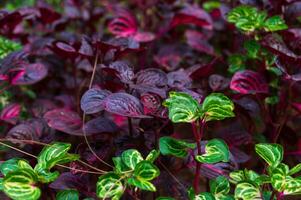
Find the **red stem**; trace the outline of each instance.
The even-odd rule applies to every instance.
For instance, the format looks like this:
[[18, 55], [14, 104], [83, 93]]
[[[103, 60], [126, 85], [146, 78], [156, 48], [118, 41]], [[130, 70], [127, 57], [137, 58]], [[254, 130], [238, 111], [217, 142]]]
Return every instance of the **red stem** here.
[[[201, 144], [200, 144], [202, 136], [203, 136], [205, 122], [203, 121], [192, 122], [193, 135], [194, 133], [195, 140], [197, 144], [197, 154], [200, 155], [201, 155]], [[199, 185], [200, 173], [201, 163], [195, 160], [196, 164], [195, 176], [194, 177], [193, 187], [196, 194], [200, 193], [199, 192]]]

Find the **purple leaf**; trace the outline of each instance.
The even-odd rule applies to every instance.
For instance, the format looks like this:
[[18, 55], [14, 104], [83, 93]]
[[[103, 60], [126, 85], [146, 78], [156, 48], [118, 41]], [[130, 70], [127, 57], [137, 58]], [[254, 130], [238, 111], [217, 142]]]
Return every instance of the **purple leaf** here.
[[100, 133], [113, 133], [117, 131], [118, 129], [118, 128], [114, 122], [106, 118], [102, 117], [98, 117], [96, 118], [91, 120], [87, 122], [84, 126], [85, 131], [87, 135], [90, 135]]
[[196, 6], [187, 6], [187, 7], [181, 10], [180, 12], [176, 13], [171, 22], [170, 27], [172, 28], [180, 25], [187, 24], [193, 24], [197, 26], [205, 28], [211, 30], [213, 25], [212, 26], [213, 23], [211, 18], [209, 14], [207, 13], [202, 9]]
[[91, 55], [92, 57], [94, 53], [93, 52], [92, 46], [91, 45], [87, 39], [86, 37], [82, 37], [80, 49], [77, 51], [82, 55], [91, 57]]
[[166, 86], [167, 84], [167, 76], [165, 72], [159, 69], [155, 68], [150, 68], [143, 70], [139, 71], [136, 75], [136, 83], [142, 85], [148, 85], [157, 87], [161, 88]]
[[116, 61], [111, 63], [110, 62], [109, 66], [102, 66], [102, 69], [105, 69], [114, 70], [114, 71], [116, 75], [121, 81], [125, 83], [129, 83], [134, 77], [133, 67], [126, 61]]
[[104, 109], [103, 106], [103, 99], [107, 97], [107, 96], [111, 94], [111, 92], [107, 90], [104, 90], [96, 88], [92, 88], [92, 89], [87, 90], [84, 94], [81, 99], [81, 109], [87, 114], [93, 114], [101, 111]]
[[2, 109], [0, 116], [0, 119], [9, 123], [14, 124], [15, 124], [20, 114], [21, 110], [21, 105], [20, 105], [16, 103], [12, 103], [7, 105]]
[[26, 64], [17, 74], [12, 80], [12, 84], [15, 85], [28, 85], [33, 84], [43, 79], [47, 76], [48, 71], [46, 66], [44, 64], [40, 63], [37, 63], [33, 64]]
[[185, 33], [186, 39], [189, 46], [198, 51], [202, 53], [205, 53], [210, 55], [214, 55], [214, 48], [209, 44], [204, 35], [197, 31], [189, 30], [188, 29]]
[[224, 90], [229, 87], [230, 80], [220, 75], [216, 74], [212, 74], [211, 76], [210, 74], [209, 80], [208, 80], [210, 88], [214, 91], [219, 91]]
[[44, 116], [44, 118], [47, 122], [50, 127], [57, 130], [73, 135], [82, 135], [82, 120], [80, 116], [75, 112], [67, 109], [53, 109], [55, 110], [48, 111]]
[[256, 72], [249, 70], [246, 70], [242, 71], [236, 72], [232, 78], [230, 85], [230, 88], [233, 90], [242, 94], [246, 94], [263, 93], [268, 93], [269, 88], [263, 76], [260, 74]]
[[118, 92], [120, 93], [114, 93], [110, 95], [104, 99], [104, 109], [109, 112], [123, 116], [130, 117], [143, 118], [148, 117], [143, 114], [143, 107], [140, 101], [140, 100], [133, 96], [126, 93]]
[[138, 42], [149, 42], [154, 40], [156, 36], [153, 33], [149, 32], [144, 32], [138, 31], [133, 37], [134, 40]]
[[186, 70], [181, 69], [180, 70], [168, 73], [167, 76], [168, 80], [168, 84], [170, 87], [179, 88], [187, 88], [191, 87], [192, 83], [192, 79], [189, 76], [185, 71]]

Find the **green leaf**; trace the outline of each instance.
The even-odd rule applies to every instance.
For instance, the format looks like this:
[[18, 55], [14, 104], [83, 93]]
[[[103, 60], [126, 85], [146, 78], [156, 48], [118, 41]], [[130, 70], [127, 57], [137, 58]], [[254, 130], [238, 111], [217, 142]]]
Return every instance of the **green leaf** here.
[[160, 171], [155, 165], [148, 161], [141, 161], [141, 162], [136, 165], [138, 166], [136, 166], [133, 174], [137, 179], [141, 179], [146, 180], [148, 181], [153, 179], [160, 175]]
[[258, 11], [257, 8], [245, 5], [243, 5], [235, 8], [231, 10], [228, 14], [227, 18], [228, 22], [233, 23], [234, 23], [237, 28], [243, 31], [248, 32], [252, 32], [256, 30], [261, 28], [263, 25], [267, 16], [266, 12]]
[[19, 169], [18, 162], [18, 161], [22, 159], [18, 158], [13, 158], [11, 159], [10, 159], [6, 161], [5, 161], [0, 165], [0, 169], [1, 173], [5, 176], [9, 173], [15, 171]]
[[4, 190], [3, 189], [3, 178], [0, 178], [0, 191]]
[[174, 198], [170, 197], [160, 197], [156, 198], [156, 200], [176, 200]]
[[229, 56], [228, 60], [229, 66], [228, 71], [233, 74], [238, 71], [243, 70], [247, 67], [245, 67], [245, 63], [246, 59], [245, 56], [237, 54], [233, 54]]
[[284, 195], [300, 195], [301, 193], [301, 177], [297, 178], [287, 177], [286, 180], [286, 184], [284, 189], [283, 192]]
[[275, 95], [275, 96], [266, 97], [264, 100], [266, 104], [274, 105], [278, 103], [279, 101], [279, 97]]
[[129, 150], [124, 151], [121, 156], [121, 158], [124, 164], [131, 169], [134, 169], [137, 164], [142, 161], [143, 161], [143, 158], [141, 154], [137, 150], [133, 149], [129, 149]]
[[259, 43], [254, 40], [249, 40], [244, 43], [244, 47], [247, 51], [247, 56], [253, 59], [254, 59], [258, 58], [260, 49], [261, 47]]
[[218, 200], [219, 198], [217, 197], [222, 197], [227, 195], [229, 193], [230, 189], [230, 184], [227, 178], [223, 176], [219, 176], [214, 180], [210, 180], [210, 191]]
[[282, 192], [285, 187], [287, 180], [286, 181], [289, 171], [289, 167], [286, 165], [282, 163], [277, 166], [277, 167], [272, 170], [271, 175], [271, 183], [274, 189], [276, 189], [278, 191]]
[[211, 193], [207, 192], [203, 192], [195, 196], [194, 200], [215, 200], [215, 198]]
[[221, 6], [221, 2], [214, 0], [216, 1], [207, 1], [203, 3], [203, 6], [204, 10], [208, 11], [206, 12], [211, 12], [211, 11], [220, 7]]
[[136, 187], [141, 188], [139, 189], [150, 191], [155, 192], [156, 190], [155, 186], [150, 182], [146, 180], [142, 179], [138, 179], [133, 177], [134, 178], [131, 178], [127, 179], [127, 183]]
[[41, 191], [35, 184], [37, 180], [37, 176], [35, 174], [33, 170], [27, 169], [17, 169], [19, 170], [8, 173], [4, 178], [3, 181], [3, 190], [7, 196], [8, 196], [14, 200], [38, 200], [41, 194]]
[[39, 164], [41, 168], [50, 169], [57, 164], [62, 164], [77, 160], [79, 159], [79, 155], [73, 154], [69, 154], [67, 153], [70, 148], [71, 148], [71, 144], [57, 142], [49, 146], [44, 147], [42, 151], [40, 153], [37, 160], [38, 160], [38, 164]]
[[289, 171], [288, 175], [293, 175], [301, 171], [301, 163], [298, 164], [291, 169]]
[[169, 98], [164, 101], [163, 105], [167, 107], [169, 111], [169, 117], [171, 121], [175, 123], [186, 122], [192, 122], [196, 120], [199, 116], [199, 109], [200, 111], [199, 103], [193, 97], [188, 94], [180, 92], [170, 92], [169, 94]]
[[279, 16], [274, 16], [269, 18], [265, 21], [264, 26], [265, 30], [267, 31], [271, 31], [271, 32], [275, 31], [284, 30], [288, 28], [288, 26], [286, 25], [284, 20]]
[[169, 137], [165, 136], [167, 137], [161, 137], [159, 140], [159, 146], [160, 152], [164, 155], [171, 155], [182, 158], [186, 156], [187, 156], [187, 149], [192, 149], [196, 148], [196, 144], [190, 143], [185, 142], [185, 141], [172, 138], [173, 137]]
[[259, 200], [261, 199], [260, 192], [259, 188], [258, 188], [252, 184], [247, 182], [242, 182], [238, 184], [235, 189], [235, 199], [249, 200], [253, 200], [257, 199]]
[[9, 54], [15, 51], [17, 51], [21, 49], [22, 48], [21, 44], [15, 42], [11, 40], [5, 38], [1, 36], [0, 37], [0, 59], [1, 59], [5, 57]]
[[238, 171], [234, 171], [229, 174], [230, 180], [232, 183], [236, 184], [245, 180], [245, 175], [243, 170], [236, 170]]
[[229, 117], [234, 117], [235, 115], [233, 112], [234, 108], [234, 104], [233, 103], [228, 97], [221, 93], [211, 93], [210, 95], [206, 97], [202, 105], [202, 113], [204, 113], [203, 119], [204, 117], [205, 121], [219, 120], [222, 120]]
[[198, 155], [196, 156], [196, 160], [199, 162], [213, 164], [213, 163], [222, 162], [228, 162], [229, 160], [230, 152], [229, 154], [229, 149], [227, 145], [223, 140], [217, 139], [213, 139], [209, 141], [208, 142], [205, 147], [205, 151], [206, 153], [202, 155]]
[[145, 160], [152, 162], [153, 162], [159, 157], [160, 153], [161, 152], [155, 149], [151, 151], [147, 156]]
[[116, 174], [111, 172], [107, 173], [107, 174], [100, 176], [96, 185], [96, 193], [99, 198], [106, 199], [106, 198], [119, 199], [123, 193], [124, 189], [124, 188], [121, 181], [122, 178], [120, 177]]
[[113, 157], [112, 159], [114, 163], [115, 166], [114, 171], [118, 174], [124, 173], [124, 172], [132, 170], [127, 166], [126, 166], [124, 162], [122, 161], [121, 157]]
[[79, 200], [79, 194], [77, 190], [71, 189], [67, 189], [65, 190], [59, 191], [56, 196], [56, 200]]
[[36, 165], [35, 169], [34, 169], [38, 177], [38, 180], [43, 183], [47, 183], [52, 182], [58, 178], [60, 174], [59, 173], [58, 171], [51, 172], [47, 169], [45, 169], [40, 165]]
[[282, 161], [283, 157], [283, 150], [282, 146], [278, 144], [261, 143], [255, 145], [255, 149], [256, 153], [266, 161], [269, 165], [270, 166], [275, 167]]

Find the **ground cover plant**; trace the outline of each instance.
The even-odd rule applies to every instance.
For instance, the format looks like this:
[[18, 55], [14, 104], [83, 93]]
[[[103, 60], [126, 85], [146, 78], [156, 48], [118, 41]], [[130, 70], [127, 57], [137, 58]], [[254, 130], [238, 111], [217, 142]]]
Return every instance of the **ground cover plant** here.
[[0, 199], [27, 200], [47, 199], [66, 200], [92, 199], [155, 200], [250, 200], [259, 199], [268, 200], [301, 199], [301, 100], [300, 96], [301, 90], [301, 2], [296, 0], [116, 0], [5, 0], [0, 3]]

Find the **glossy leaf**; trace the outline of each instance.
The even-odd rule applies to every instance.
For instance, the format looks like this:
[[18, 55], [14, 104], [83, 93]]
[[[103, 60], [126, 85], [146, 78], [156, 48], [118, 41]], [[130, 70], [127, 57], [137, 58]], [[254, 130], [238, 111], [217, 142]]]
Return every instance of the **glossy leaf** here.
[[143, 179], [133, 178], [129, 178], [127, 181], [127, 183], [141, 189], [142, 190], [150, 191], [155, 192], [156, 190], [155, 186], [150, 182]]
[[167, 76], [165, 72], [159, 69], [155, 68], [150, 68], [143, 70], [139, 71], [136, 75], [136, 83], [138, 84], [154, 86], [159, 87], [163, 87], [167, 85]]
[[20, 158], [13, 158], [8, 160], [7, 160], [2, 163], [1, 162], [0, 169], [1, 173], [5, 176], [9, 173], [15, 171], [19, 169], [18, 163], [20, 159], [21, 160]]
[[32, 64], [26, 64], [17, 74], [12, 80], [11, 83], [14, 85], [30, 85], [36, 83], [40, 81], [46, 77], [48, 73], [48, 70], [46, 66], [42, 63], [36, 63]]
[[228, 97], [221, 93], [211, 93], [210, 95], [206, 97], [202, 104], [201, 109], [203, 114], [203, 118], [207, 121], [218, 120], [222, 120], [229, 117], [234, 117], [235, 115], [233, 111], [234, 109], [234, 105], [233, 103]]
[[255, 150], [258, 155], [266, 161], [269, 165], [270, 166], [275, 167], [282, 161], [283, 157], [283, 150], [282, 146], [278, 144], [261, 143], [255, 145]]
[[209, 141], [208, 142], [205, 147], [205, 151], [206, 153], [202, 155], [198, 155], [196, 156], [196, 160], [199, 162], [213, 164], [211, 163], [224, 162], [228, 162], [229, 160], [230, 155], [228, 146], [227, 145], [223, 140], [217, 139], [213, 139]]
[[79, 200], [79, 194], [77, 190], [70, 189], [68, 190], [63, 190], [58, 192], [56, 196], [56, 200]]
[[148, 161], [152, 162], [152, 163], [159, 157], [160, 153], [160, 151], [153, 149], [155, 150], [153, 150], [150, 152], [149, 153], [147, 156], [145, 160]]
[[197, 101], [191, 96], [185, 93], [177, 92], [170, 92], [169, 94], [169, 98], [164, 101], [163, 105], [167, 107], [169, 111], [169, 119], [175, 123], [184, 122], [192, 122], [196, 120], [199, 116], [199, 113], [200, 107]]
[[289, 167], [287, 165], [280, 163], [272, 172], [271, 179], [271, 183], [274, 189], [275, 189], [280, 192], [282, 192], [286, 186], [286, 185], [288, 182], [288, 177], [289, 179], [291, 178], [287, 176], [289, 172]]
[[135, 18], [128, 10], [122, 9], [117, 9], [116, 12], [116, 17], [111, 21], [110, 22], [108, 26], [110, 32], [118, 36], [125, 37], [131, 36], [135, 34], [137, 30], [138, 27], [137, 22]]
[[171, 137], [161, 137], [159, 141], [159, 146], [160, 152], [164, 155], [171, 155], [182, 158], [188, 155], [187, 150], [188, 148], [192, 149], [196, 147], [196, 144], [192, 143], [188, 143], [182, 140], [175, 139]]
[[125, 165], [131, 169], [135, 169], [135, 166], [142, 161], [143, 161], [143, 158], [139, 151], [138, 151], [134, 149], [129, 149], [125, 151], [124, 151], [121, 156], [122, 160]]
[[23, 200], [21, 199], [35, 200], [39, 199], [40, 195], [41, 195], [41, 191], [35, 184], [37, 180], [37, 178], [33, 170], [25, 169], [22, 169], [15, 171], [8, 174], [4, 177], [3, 182], [3, 190], [6, 195], [15, 200]]
[[140, 101], [136, 97], [126, 93], [118, 92], [120, 93], [116, 93], [112, 94], [105, 98], [104, 103], [104, 109], [109, 112], [119, 115], [129, 117], [145, 118], [146, 117], [143, 112], [143, 107]]
[[284, 20], [279, 16], [274, 16], [269, 18], [265, 21], [264, 26], [264, 28], [268, 31], [275, 31], [284, 30], [288, 28], [288, 26], [286, 25]]
[[132, 170], [123, 162], [121, 157], [114, 157], [112, 158], [115, 168], [114, 166], [114, 171], [118, 174], [123, 174], [121, 173], [125, 172]]
[[93, 114], [101, 111], [104, 109], [103, 106], [103, 102], [104, 98], [111, 94], [111, 92], [107, 90], [104, 90], [96, 88], [92, 88], [92, 89], [87, 90], [84, 94], [81, 99], [81, 109], [87, 114]]
[[232, 78], [230, 85], [230, 88], [233, 90], [242, 94], [249, 94], [264, 93], [268, 93], [268, 86], [265, 80], [262, 76], [262, 75], [256, 72], [249, 70], [242, 70], [244, 71], [240, 71], [236, 72]]
[[261, 199], [260, 192], [259, 188], [256, 187], [250, 183], [246, 182], [242, 182], [238, 184], [235, 189], [235, 199], [250, 200], [259, 200]]
[[[109, 64], [109, 66], [103, 66], [102, 69], [107, 70], [113, 70], [112, 72], [124, 83], [130, 83], [131, 81], [134, 77], [134, 73], [133, 68], [130, 64], [130, 63], [126, 61], [120, 60], [121, 61], [116, 61]], [[111, 72], [109, 71], [108, 71], [109, 73]]]
[[195, 192], [193, 188], [191, 187], [192, 188], [188, 189], [188, 195], [190, 200], [215, 200], [214, 194], [213, 196], [212, 194], [208, 192], [204, 192], [197, 194], [195, 194]]
[[223, 176], [219, 176], [214, 180], [210, 180], [210, 191], [217, 199], [221, 199], [227, 195], [229, 193], [230, 189], [230, 184], [227, 178]]
[[1, 36], [0, 39], [0, 59], [2, 59], [8, 55], [9, 53], [20, 50], [22, 48], [21, 44], [18, 43], [11, 40], [5, 38]]
[[13, 104], [9, 104], [2, 109], [0, 116], [0, 120], [2, 120], [10, 123], [15, 124], [21, 112], [21, 105], [20, 105], [16, 103], [11, 103]]
[[158, 176], [159, 176], [160, 172], [160, 171], [155, 165], [148, 161], [140, 161], [136, 166], [133, 174], [135, 178], [140, 179], [138, 180], [142, 179], [148, 181], [152, 180]]
[[96, 193], [98, 197], [103, 199], [110, 198], [114, 199], [115, 200], [119, 199], [119, 198], [123, 193], [124, 188], [123, 187], [121, 180], [121, 179], [117, 174], [110, 172], [106, 174], [101, 176], [100, 176], [96, 185]]
[[289, 170], [288, 176], [289, 175], [293, 175], [301, 171], [301, 163], [298, 164]]

